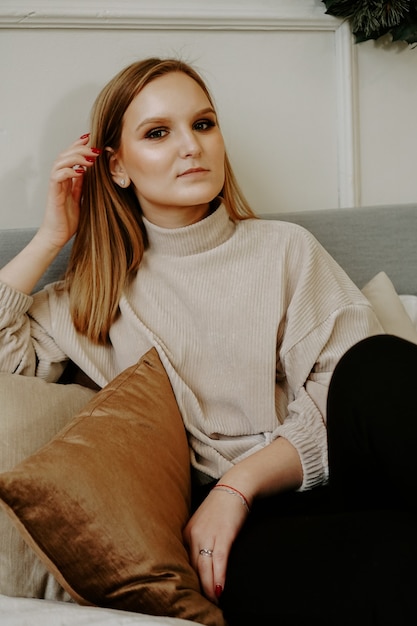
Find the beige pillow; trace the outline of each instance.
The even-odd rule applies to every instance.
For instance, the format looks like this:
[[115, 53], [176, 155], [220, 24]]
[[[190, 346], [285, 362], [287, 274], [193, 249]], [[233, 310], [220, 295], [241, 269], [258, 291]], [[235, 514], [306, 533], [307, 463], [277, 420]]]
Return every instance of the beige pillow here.
[[[78, 385], [60, 385], [46, 382], [41, 379], [13, 374], [0, 373], [0, 473], [9, 470], [49, 441], [94, 395], [92, 391]], [[5, 595], [54, 599], [70, 599], [68, 595], [51, 575], [36, 555], [25, 543], [5, 512], [0, 507], [0, 593]]]
[[398, 336], [417, 344], [417, 332], [398, 295], [391, 281], [385, 272], [380, 272], [364, 286], [362, 292], [371, 304], [383, 328], [386, 333]]
[[0, 494], [9, 513], [26, 539], [71, 596], [80, 603], [187, 619], [211, 626], [224, 626], [221, 610], [201, 595], [197, 574], [191, 567], [181, 534], [189, 516], [190, 490], [190, 463], [187, 437], [170, 383], [156, 350], [152, 349], [135, 365], [127, 369], [95, 396], [70, 424], [49, 443], [10, 472], [0, 475]]

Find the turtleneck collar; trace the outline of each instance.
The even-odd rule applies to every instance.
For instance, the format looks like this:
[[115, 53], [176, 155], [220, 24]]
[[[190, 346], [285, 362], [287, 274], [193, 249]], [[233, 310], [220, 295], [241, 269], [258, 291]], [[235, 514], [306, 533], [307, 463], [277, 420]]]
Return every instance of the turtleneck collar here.
[[236, 227], [223, 204], [221, 204], [215, 211], [200, 221], [185, 227], [171, 229], [158, 226], [150, 222], [144, 217], [142, 218], [147, 232], [150, 251], [166, 256], [187, 256], [201, 253], [213, 249], [228, 240], [232, 235]]

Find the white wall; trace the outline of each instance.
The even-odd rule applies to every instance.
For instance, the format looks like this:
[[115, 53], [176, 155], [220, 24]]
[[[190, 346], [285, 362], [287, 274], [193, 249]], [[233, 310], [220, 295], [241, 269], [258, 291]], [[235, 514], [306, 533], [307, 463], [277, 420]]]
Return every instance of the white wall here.
[[0, 227], [8, 228], [39, 224], [42, 215], [50, 166], [57, 153], [88, 129], [89, 109], [97, 92], [110, 77], [134, 59], [152, 55], [180, 56], [193, 63], [202, 72], [214, 94], [232, 162], [240, 182], [255, 210], [262, 213], [330, 207], [417, 201], [414, 153], [417, 137], [415, 113], [417, 109], [416, 50], [401, 44], [387, 47], [371, 42], [354, 47], [348, 26], [324, 14], [324, 4], [317, 0], [48, 0], [0, 0]]

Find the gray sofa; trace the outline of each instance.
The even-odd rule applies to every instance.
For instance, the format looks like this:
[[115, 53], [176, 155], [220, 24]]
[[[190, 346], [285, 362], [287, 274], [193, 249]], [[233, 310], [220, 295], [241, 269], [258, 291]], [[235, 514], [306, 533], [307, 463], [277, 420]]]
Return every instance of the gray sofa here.
[[400, 294], [417, 294], [417, 204], [408, 204], [342, 209], [320, 210], [308, 212], [285, 214], [281, 216], [264, 216], [269, 218], [282, 219], [298, 223], [310, 230], [328, 251], [339, 263], [360, 289], [380, 271], [385, 271]]
[[[360, 288], [369, 280], [380, 271], [386, 271], [398, 293], [417, 294], [417, 204], [410, 204], [346, 209], [332, 209], [265, 215], [265, 219], [279, 219], [298, 223], [310, 230], [345, 270], [351, 278]], [[3, 266], [33, 235], [36, 229], [0, 230], [0, 266]], [[38, 287], [61, 277], [69, 252], [68, 245], [46, 273]]]
[[[417, 295], [417, 247], [415, 241], [417, 234], [417, 204], [409, 205], [369, 207], [352, 209], [339, 209], [270, 215], [264, 216], [265, 219], [281, 219], [298, 223], [310, 230], [345, 270], [360, 289], [378, 273], [383, 271], [389, 276], [398, 294]], [[53, 602], [46, 600], [7, 597], [0, 595], [0, 622], [12, 626], [23, 626], [29, 623], [35, 626], [86, 626], [93, 622], [108, 626], [137, 626], [176, 625], [191, 623], [171, 618], [161, 618], [110, 610], [78, 606], [65, 602]], [[4, 265], [34, 234], [34, 228], [13, 230], [0, 230], [0, 266]], [[68, 245], [49, 269], [37, 287], [60, 278], [67, 262], [69, 250]]]

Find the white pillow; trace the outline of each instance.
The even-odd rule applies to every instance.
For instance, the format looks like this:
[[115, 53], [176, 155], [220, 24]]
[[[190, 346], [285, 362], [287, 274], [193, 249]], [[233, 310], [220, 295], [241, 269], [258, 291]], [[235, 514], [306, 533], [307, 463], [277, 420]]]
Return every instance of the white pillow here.
[[415, 327], [417, 331], [417, 295], [399, 295], [399, 297], [412, 322], [414, 327]]
[[417, 330], [407, 312], [391, 281], [385, 272], [380, 272], [363, 287], [362, 292], [371, 304], [383, 328], [386, 333], [398, 336], [417, 344]]

